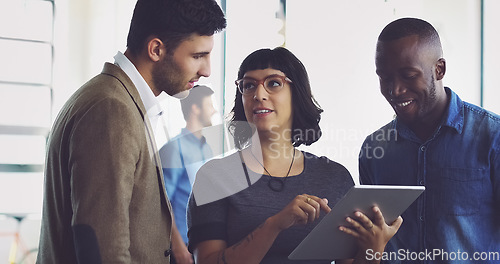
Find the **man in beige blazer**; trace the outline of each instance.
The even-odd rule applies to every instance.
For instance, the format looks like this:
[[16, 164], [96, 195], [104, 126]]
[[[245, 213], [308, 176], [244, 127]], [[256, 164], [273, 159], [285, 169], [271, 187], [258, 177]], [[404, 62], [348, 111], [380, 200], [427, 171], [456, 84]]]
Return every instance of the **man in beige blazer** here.
[[210, 75], [210, 55], [213, 45], [213, 34], [224, 29], [226, 24], [223, 13], [214, 0], [139, 0], [135, 7], [127, 42], [127, 51], [116, 55], [114, 64], [106, 63], [102, 72], [78, 89], [63, 107], [54, 124], [48, 143], [41, 233], [37, 263], [169, 263], [172, 218], [170, 204], [166, 195], [161, 167], [152, 126], [157, 121], [150, 113], [155, 111], [157, 105], [156, 98], [162, 91], [172, 96], [186, 93], [200, 77]]

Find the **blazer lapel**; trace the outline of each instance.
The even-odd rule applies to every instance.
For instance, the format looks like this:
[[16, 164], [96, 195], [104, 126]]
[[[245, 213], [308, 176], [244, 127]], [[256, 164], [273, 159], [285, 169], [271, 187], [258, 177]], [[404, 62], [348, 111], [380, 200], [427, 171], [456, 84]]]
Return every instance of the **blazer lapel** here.
[[172, 213], [172, 208], [167, 196], [165, 186], [161, 162], [158, 149], [157, 149], [154, 135], [149, 119], [146, 115], [146, 111], [145, 107], [135, 86], [131, 80], [126, 73], [121, 70], [121, 68], [114, 64], [109, 63], [105, 63], [102, 73], [108, 75], [112, 76], [119, 80], [134, 102], [137, 108], [140, 113], [145, 125], [146, 135], [148, 138], [148, 147], [153, 155], [153, 159], [155, 163], [159, 184], [160, 190], [168, 207], [171, 216]]

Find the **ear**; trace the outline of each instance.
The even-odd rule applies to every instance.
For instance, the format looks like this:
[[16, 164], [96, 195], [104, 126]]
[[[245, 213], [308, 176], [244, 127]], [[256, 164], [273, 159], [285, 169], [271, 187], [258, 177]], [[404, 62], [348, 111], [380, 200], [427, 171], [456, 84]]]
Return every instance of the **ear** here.
[[165, 52], [166, 52], [165, 47], [163, 43], [159, 38], [155, 37], [155, 38], [150, 39], [147, 44], [147, 50], [148, 56], [151, 60], [155, 62], [159, 61]]
[[442, 80], [444, 77], [446, 70], [446, 62], [444, 58], [441, 58], [437, 61], [436, 66], [436, 80]]
[[191, 107], [191, 113], [197, 116], [200, 114], [201, 110], [196, 104], [192, 104]]

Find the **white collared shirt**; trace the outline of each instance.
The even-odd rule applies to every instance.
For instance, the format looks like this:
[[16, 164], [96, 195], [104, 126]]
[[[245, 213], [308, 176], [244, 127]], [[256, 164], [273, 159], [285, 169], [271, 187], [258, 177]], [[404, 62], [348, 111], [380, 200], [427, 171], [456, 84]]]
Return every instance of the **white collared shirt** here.
[[159, 100], [158, 100], [149, 86], [135, 66], [122, 52], [118, 51], [118, 53], [114, 56], [115, 64], [119, 66], [127, 75], [132, 81], [139, 93], [141, 99], [144, 105], [147, 112], [147, 116], [153, 129], [156, 143], [159, 150], [169, 139], [165, 124], [162, 117], [164, 111], [160, 105]]

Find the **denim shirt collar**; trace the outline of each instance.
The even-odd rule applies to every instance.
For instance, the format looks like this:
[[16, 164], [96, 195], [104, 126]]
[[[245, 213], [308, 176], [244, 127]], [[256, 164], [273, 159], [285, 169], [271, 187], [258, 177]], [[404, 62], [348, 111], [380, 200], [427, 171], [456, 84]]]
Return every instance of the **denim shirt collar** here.
[[457, 94], [447, 87], [445, 87], [446, 93], [450, 95], [450, 101], [444, 123], [443, 122], [442, 126], [447, 126], [456, 130], [460, 134], [462, 133], [464, 125], [464, 104]]
[[[444, 115], [440, 125], [439, 125], [431, 139], [435, 137], [440, 130], [444, 127], [448, 127], [455, 130], [458, 134], [462, 134], [464, 123], [464, 104], [457, 94], [447, 87], [445, 87], [445, 91], [449, 97], [449, 102], [448, 107]], [[396, 129], [400, 135], [410, 138], [416, 141], [420, 141], [410, 128], [402, 122], [398, 122], [397, 116], [393, 121], [393, 129]]]

